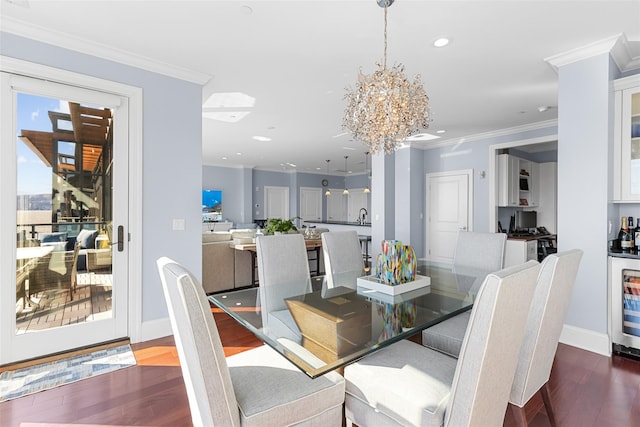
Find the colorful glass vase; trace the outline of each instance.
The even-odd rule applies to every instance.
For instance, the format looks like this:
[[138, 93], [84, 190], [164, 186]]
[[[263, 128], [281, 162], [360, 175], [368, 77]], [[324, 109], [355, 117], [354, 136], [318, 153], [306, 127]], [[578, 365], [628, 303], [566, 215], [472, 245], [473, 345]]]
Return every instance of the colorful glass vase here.
[[382, 240], [382, 252], [376, 256], [376, 272], [378, 279], [389, 285], [394, 286], [415, 280], [417, 265], [417, 260], [413, 248], [407, 245], [403, 245], [401, 241], [395, 240]]

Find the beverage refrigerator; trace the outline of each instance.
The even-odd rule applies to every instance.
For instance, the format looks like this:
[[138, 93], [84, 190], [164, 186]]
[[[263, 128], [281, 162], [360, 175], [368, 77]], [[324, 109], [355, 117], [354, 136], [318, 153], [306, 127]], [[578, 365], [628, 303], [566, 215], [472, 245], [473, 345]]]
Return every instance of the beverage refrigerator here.
[[631, 255], [627, 257], [621, 257], [609, 256], [609, 335], [611, 339], [613, 353], [640, 359], [640, 257]]

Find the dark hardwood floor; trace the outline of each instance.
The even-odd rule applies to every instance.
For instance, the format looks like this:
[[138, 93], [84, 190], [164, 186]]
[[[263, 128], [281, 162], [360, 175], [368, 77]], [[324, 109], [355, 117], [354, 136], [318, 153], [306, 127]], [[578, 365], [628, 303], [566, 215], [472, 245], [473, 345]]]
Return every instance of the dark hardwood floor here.
[[[172, 338], [167, 337], [148, 342], [132, 345], [138, 362], [136, 366], [17, 399], [0, 404], [0, 427], [118, 426], [191, 426], [190, 413], [177, 355]], [[559, 426], [566, 427], [613, 427], [640, 426], [640, 362], [616, 356], [609, 358], [561, 344], [558, 349], [550, 382], [551, 396]], [[262, 344], [227, 315], [213, 309], [227, 356]], [[540, 396], [536, 396], [524, 407], [531, 427], [550, 426]], [[516, 426], [514, 416], [507, 410], [504, 426]]]

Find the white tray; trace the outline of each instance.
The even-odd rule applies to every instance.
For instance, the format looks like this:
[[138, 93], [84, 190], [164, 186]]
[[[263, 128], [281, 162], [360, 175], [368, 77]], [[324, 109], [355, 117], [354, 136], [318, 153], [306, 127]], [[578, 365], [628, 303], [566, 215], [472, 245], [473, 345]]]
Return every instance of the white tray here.
[[366, 288], [389, 295], [397, 295], [406, 292], [412, 291], [430, 285], [431, 279], [427, 276], [416, 275], [416, 279], [413, 281], [393, 286], [387, 284], [380, 280], [375, 276], [368, 276], [360, 277], [356, 280], [358, 286]]

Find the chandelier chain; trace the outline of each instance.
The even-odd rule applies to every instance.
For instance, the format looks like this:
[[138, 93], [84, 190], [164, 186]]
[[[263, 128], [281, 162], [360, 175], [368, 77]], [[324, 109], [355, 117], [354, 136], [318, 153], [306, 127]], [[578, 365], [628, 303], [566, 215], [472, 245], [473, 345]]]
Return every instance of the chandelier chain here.
[[383, 68], [386, 69], [387, 67], [387, 2], [385, 2], [384, 9], [384, 49], [383, 64]]

